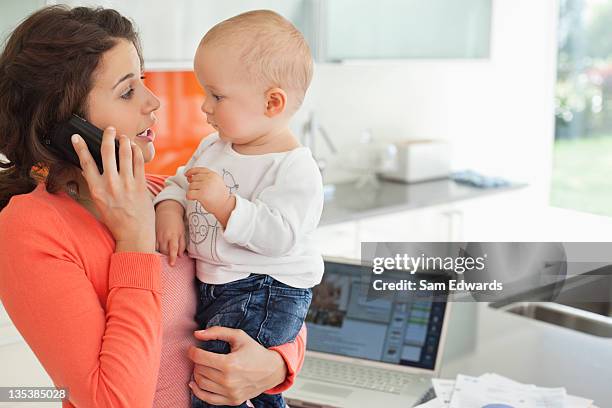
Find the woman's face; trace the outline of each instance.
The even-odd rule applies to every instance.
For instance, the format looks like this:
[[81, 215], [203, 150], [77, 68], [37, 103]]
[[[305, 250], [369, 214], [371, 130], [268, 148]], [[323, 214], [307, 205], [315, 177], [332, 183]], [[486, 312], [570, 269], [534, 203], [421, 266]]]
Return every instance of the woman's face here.
[[155, 153], [153, 142], [155, 135], [151, 128], [156, 121], [155, 112], [160, 107], [160, 102], [152, 92], [144, 85], [139, 58], [135, 47], [131, 42], [121, 39], [113, 48], [104, 53], [94, 74], [92, 89], [87, 98], [87, 119], [94, 125], [102, 129], [111, 126], [115, 127], [118, 135], [126, 135], [141, 148], [145, 162], [151, 161]]

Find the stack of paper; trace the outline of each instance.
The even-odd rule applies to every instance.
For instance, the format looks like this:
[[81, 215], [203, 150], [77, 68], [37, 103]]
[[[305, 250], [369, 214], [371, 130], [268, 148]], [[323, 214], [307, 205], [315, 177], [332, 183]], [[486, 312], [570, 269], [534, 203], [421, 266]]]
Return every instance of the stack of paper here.
[[433, 386], [437, 397], [416, 408], [596, 408], [591, 400], [575, 396], [567, 395], [565, 388], [550, 388], [538, 387], [532, 384], [522, 384], [499, 375], [487, 373], [479, 377], [473, 377], [459, 374], [455, 380], [433, 379]]

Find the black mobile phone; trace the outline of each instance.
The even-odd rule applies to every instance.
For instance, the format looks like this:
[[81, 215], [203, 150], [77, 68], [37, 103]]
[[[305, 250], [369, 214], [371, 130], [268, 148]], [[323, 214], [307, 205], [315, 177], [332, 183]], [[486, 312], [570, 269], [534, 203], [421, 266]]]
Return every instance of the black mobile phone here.
[[[89, 151], [97, 165], [101, 174], [103, 171], [103, 167], [101, 153], [101, 146], [103, 131], [78, 115], [73, 114], [68, 121], [58, 124], [45, 139], [45, 143], [50, 150], [58, 155], [62, 158], [79, 167], [80, 167], [80, 161], [71, 141], [71, 136], [76, 133], [80, 135], [87, 144]], [[119, 143], [115, 139], [115, 151], [117, 166], [119, 168]]]

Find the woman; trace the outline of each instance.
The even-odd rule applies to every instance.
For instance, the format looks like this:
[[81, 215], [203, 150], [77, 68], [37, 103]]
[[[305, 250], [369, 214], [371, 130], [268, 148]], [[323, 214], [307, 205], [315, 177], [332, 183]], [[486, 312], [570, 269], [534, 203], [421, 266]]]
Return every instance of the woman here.
[[[0, 58], [0, 153], [5, 156], [0, 174], [0, 297], [9, 315], [57, 386], [68, 388], [69, 397], [64, 406], [91, 407], [118, 407], [182, 406], [188, 405], [189, 358], [195, 365], [190, 386], [195, 395], [209, 403], [235, 405], [270, 388], [279, 393], [290, 384], [303, 359], [304, 332], [296, 342], [269, 351], [238, 330], [217, 327], [194, 334], [198, 340], [220, 339], [230, 343], [233, 351], [227, 355], [213, 354], [188, 346], [191, 317], [193, 266], [184, 256], [175, 271], [155, 252], [154, 217], [150, 191], [159, 188], [159, 179], [144, 176], [144, 163], [154, 157], [152, 130], [159, 101], [142, 83], [142, 58], [137, 37], [130, 22], [113, 10], [52, 6], [34, 13], [12, 33]], [[42, 142], [55, 124], [68, 119], [75, 112], [105, 131], [101, 150], [105, 172], [100, 174], [82, 139], [74, 137], [74, 147], [80, 157], [82, 171], [53, 155]], [[114, 155], [114, 138], [120, 140], [119, 171]], [[161, 338], [162, 322], [166, 327], [163, 343]], [[173, 360], [182, 351], [184, 361]], [[157, 383], [161, 357], [160, 385]]]

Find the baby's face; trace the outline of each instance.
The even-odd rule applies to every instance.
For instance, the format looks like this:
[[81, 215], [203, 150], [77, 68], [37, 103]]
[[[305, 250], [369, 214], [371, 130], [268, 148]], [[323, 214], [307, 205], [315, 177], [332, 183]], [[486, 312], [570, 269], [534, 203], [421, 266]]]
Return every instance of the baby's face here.
[[211, 47], [207, 46], [199, 46], [194, 61], [194, 68], [197, 79], [205, 91], [206, 96], [201, 108], [207, 117], [207, 121], [218, 131], [221, 139], [236, 144], [245, 144], [254, 140], [266, 132], [268, 123], [265, 113], [267, 104], [265, 94], [265, 88], [248, 80], [245, 69], [240, 63], [237, 52], [233, 52], [228, 46]]

